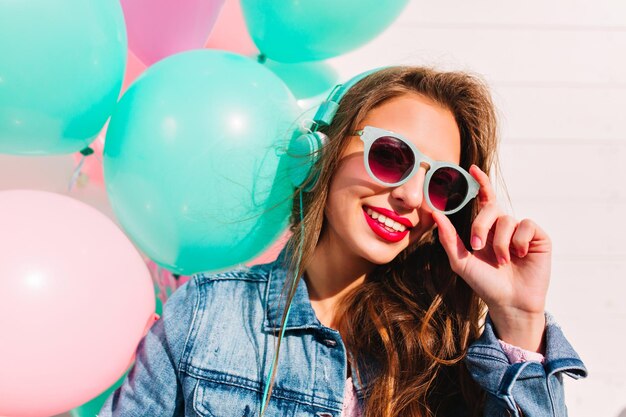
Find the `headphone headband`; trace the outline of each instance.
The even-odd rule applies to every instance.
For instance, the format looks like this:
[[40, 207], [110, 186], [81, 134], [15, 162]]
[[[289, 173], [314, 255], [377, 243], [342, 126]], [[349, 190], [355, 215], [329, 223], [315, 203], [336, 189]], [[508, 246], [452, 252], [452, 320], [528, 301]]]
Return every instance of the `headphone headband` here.
[[340, 101], [350, 88], [369, 75], [387, 67], [378, 67], [359, 74], [353, 77], [344, 83], [336, 85], [330, 93], [328, 97], [319, 107], [313, 119], [315, 123], [314, 129], [318, 126], [328, 126], [332, 121], [338, 109]]
[[[378, 68], [369, 70], [355, 76], [344, 83], [336, 85], [331, 92], [328, 97], [319, 107], [313, 119], [313, 124], [309, 130], [310, 133], [300, 134], [292, 139], [289, 146], [290, 163], [289, 168], [289, 174], [292, 182], [295, 187], [300, 187], [311, 175], [311, 168], [315, 163], [319, 157], [320, 152], [327, 140], [326, 134], [317, 131], [318, 127], [330, 125], [339, 107], [339, 103], [348, 90], [357, 83], [369, 75], [386, 67], [380, 67]], [[317, 176], [310, 181], [305, 191], [310, 191], [317, 182]]]

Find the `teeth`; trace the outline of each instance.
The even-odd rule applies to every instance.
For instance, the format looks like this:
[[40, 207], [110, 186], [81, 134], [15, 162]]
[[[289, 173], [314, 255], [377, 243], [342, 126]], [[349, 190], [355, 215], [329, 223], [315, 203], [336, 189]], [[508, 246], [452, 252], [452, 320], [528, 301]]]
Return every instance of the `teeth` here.
[[386, 226], [387, 229], [391, 231], [403, 232], [406, 230], [406, 226], [403, 225], [396, 221], [368, 208], [366, 212], [371, 217]]

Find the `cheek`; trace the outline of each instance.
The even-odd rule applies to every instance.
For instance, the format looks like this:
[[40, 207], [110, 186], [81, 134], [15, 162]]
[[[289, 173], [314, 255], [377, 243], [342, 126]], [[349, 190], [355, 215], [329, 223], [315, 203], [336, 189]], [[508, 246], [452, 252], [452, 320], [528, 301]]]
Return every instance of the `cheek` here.
[[409, 234], [411, 243], [416, 241], [426, 233], [430, 231], [434, 227], [435, 223], [432, 217], [432, 212], [429, 208], [420, 210], [419, 215], [419, 223], [416, 229]]
[[346, 188], [341, 175], [332, 180], [329, 188], [329, 192], [324, 209], [324, 213], [327, 220], [334, 224], [340, 219], [344, 218], [347, 205], [350, 200], [349, 188]]
[[362, 199], [374, 193], [373, 184], [363, 166], [362, 162], [355, 158], [351, 158], [348, 160], [344, 160], [337, 169], [329, 187], [329, 192], [325, 208], [325, 217], [333, 223], [339, 220], [344, 223], [352, 220], [353, 216], [358, 216], [356, 209], [362, 205]]
[[361, 183], [365, 180], [369, 180], [370, 178], [364, 165], [361, 153], [354, 153], [343, 158], [334, 175], [334, 181], [344, 186], [348, 186]]
[[350, 157], [343, 160], [337, 169], [330, 184], [329, 191], [329, 199], [338, 200], [342, 199], [345, 203], [354, 198], [359, 198], [366, 194], [370, 194], [377, 185], [369, 176], [363, 165], [362, 160], [357, 157]]

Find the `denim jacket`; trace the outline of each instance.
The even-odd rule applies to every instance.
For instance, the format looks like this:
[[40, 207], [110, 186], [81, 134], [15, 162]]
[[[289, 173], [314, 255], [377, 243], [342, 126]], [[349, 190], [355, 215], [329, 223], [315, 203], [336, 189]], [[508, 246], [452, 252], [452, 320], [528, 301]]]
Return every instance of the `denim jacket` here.
[[[259, 416], [264, 385], [275, 350], [275, 335], [279, 332], [283, 302], [281, 293], [286, 277], [282, 253], [277, 261], [270, 264], [239, 268], [228, 272], [196, 275], [177, 290], [167, 302], [161, 318], [152, 327], [137, 348], [135, 364], [121, 387], [110, 396], [98, 416], [181, 416], [246, 417]], [[348, 365], [346, 350], [338, 331], [322, 325], [316, 316], [310, 302], [305, 281], [300, 279], [292, 305], [281, 347], [275, 383], [266, 416], [321, 417], [340, 417]], [[562, 377], [564, 373], [574, 378], [585, 377], [587, 370], [551, 316], [547, 315], [545, 366], [537, 362], [510, 364], [497, 339], [491, 322], [488, 317], [482, 336], [470, 346], [465, 361], [471, 376], [488, 393], [484, 416], [566, 416]], [[369, 378], [362, 371], [363, 387], [353, 378], [358, 399], [362, 405]], [[462, 407], [443, 417], [461, 417], [468, 414]]]

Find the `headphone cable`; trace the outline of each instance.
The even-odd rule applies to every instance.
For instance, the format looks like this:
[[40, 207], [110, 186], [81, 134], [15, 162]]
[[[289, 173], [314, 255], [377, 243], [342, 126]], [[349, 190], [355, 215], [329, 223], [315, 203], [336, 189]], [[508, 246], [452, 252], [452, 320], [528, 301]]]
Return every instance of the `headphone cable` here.
[[[298, 259], [296, 265], [296, 270], [297, 278], [300, 274], [300, 265], [303, 253], [304, 230], [305, 230], [303, 219], [303, 205], [302, 188], [300, 188], [299, 193], [300, 224], [301, 234], [298, 249], [299, 247]], [[262, 402], [261, 417], [263, 416], [266, 408], [267, 395], [269, 390], [271, 377], [274, 369], [274, 365], [278, 362], [279, 349], [277, 349], [275, 357], [270, 367], [267, 380], [264, 391]], [[282, 341], [290, 312], [292, 306], [291, 301], [285, 316], [284, 324], [282, 327], [279, 339], [279, 342]], [[292, 295], [299, 279], [294, 278], [291, 290]]]

